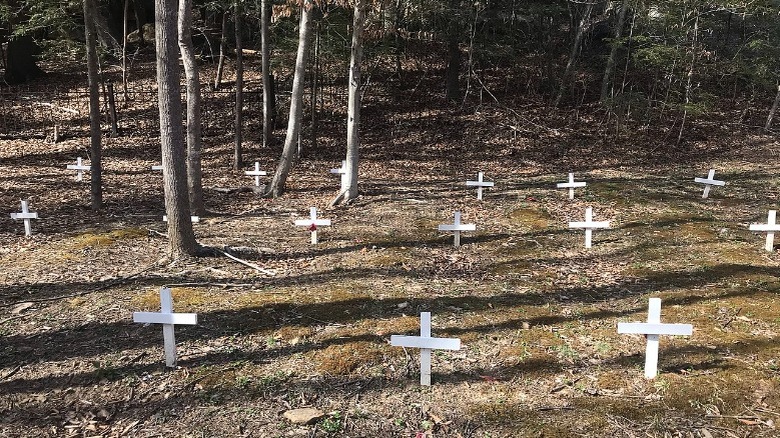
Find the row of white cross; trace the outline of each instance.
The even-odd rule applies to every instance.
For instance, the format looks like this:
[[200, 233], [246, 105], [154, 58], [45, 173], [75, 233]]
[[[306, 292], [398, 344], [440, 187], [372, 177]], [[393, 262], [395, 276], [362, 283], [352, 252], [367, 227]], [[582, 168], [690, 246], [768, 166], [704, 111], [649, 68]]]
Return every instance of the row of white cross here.
[[[650, 298], [647, 323], [619, 323], [617, 329], [619, 334], [641, 334], [647, 337], [645, 361], [645, 377], [651, 379], [657, 376], [658, 368], [659, 335], [692, 335], [693, 328], [692, 324], [665, 324], [660, 322], [661, 298]], [[437, 338], [431, 336], [431, 312], [422, 312], [420, 316], [420, 336], [392, 335], [390, 339], [391, 346], [420, 349], [420, 385], [431, 385], [431, 355], [433, 350], [459, 350], [461, 346], [460, 338]], [[163, 287], [160, 291], [161, 312], [133, 312], [133, 321], [138, 323], [155, 324], [162, 324], [166, 365], [170, 367], [175, 367], [177, 359], [174, 330], [174, 325], [197, 325], [197, 313], [174, 313], [171, 290]]]

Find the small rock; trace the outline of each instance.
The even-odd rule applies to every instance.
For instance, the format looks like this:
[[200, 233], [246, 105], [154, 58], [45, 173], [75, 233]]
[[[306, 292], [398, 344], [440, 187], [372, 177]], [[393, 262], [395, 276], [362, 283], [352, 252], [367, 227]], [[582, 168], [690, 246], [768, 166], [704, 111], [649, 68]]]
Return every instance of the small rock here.
[[318, 420], [324, 417], [324, 413], [316, 408], [298, 408], [300, 409], [295, 409], [284, 412], [283, 416], [291, 422], [295, 424], [299, 424], [306, 425], [315, 423]]
[[403, 302], [401, 303], [400, 303], [396, 306], [400, 309], [403, 309], [409, 306], [409, 303], [407, 302]]

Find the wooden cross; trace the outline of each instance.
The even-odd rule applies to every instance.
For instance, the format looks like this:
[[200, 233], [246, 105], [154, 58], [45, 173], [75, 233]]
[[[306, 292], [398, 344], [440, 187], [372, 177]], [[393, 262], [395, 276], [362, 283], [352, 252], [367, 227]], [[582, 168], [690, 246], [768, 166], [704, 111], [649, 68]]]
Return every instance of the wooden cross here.
[[780, 225], [776, 224], [776, 210], [769, 210], [767, 224], [752, 224], [749, 226], [749, 230], [754, 231], [766, 232], [766, 243], [765, 247], [766, 251], [773, 251], [774, 241], [774, 235], [776, 231], [780, 231]]
[[641, 334], [646, 335], [647, 339], [645, 367], [645, 377], [649, 379], [655, 378], [658, 372], [657, 367], [658, 363], [659, 335], [681, 335], [688, 336], [692, 335], [693, 327], [691, 324], [664, 324], [660, 322], [661, 306], [661, 298], [650, 298], [647, 323], [618, 323], [618, 333], [623, 334]]
[[559, 188], [569, 188], [569, 200], [574, 199], [574, 189], [578, 187], [584, 187], [588, 184], [585, 182], [574, 182], [574, 173], [568, 173], [568, 182], [564, 183], [558, 183], [557, 186]]
[[260, 176], [264, 176], [268, 174], [264, 171], [260, 171], [260, 163], [255, 161], [254, 170], [250, 171], [245, 171], [245, 174], [249, 176], [254, 176], [255, 180], [255, 186], [260, 186]]
[[454, 214], [454, 224], [442, 224], [437, 227], [439, 231], [454, 231], [454, 246], [459, 247], [460, 245], [461, 231], [475, 231], [476, 229], [475, 224], [461, 224], [461, 215], [459, 211], [455, 211]]
[[166, 363], [167, 367], [175, 367], [177, 357], [174, 330], [174, 325], [178, 324], [193, 325], [197, 325], [197, 314], [191, 313], [173, 313], [172, 297], [170, 288], [163, 288], [160, 290], [161, 312], [133, 312], [133, 321], [137, 323], [154, 323], [163, 325], [163, 332]]
[[[199, 223], [199, 216], [191, 216], [191, 222], [194, 223]], [[168, 220], [167, 215], [163, 215], [162, 220], [165, 222], [169, 221]]]
[[317, 219], [317, 211], [316, 207], [310, 207], [310, 218], [306, 219], [296, 220], [295, 223], [296, 226], [306, 226], [311, 232], [311, 244], [318, 244], [318, 237], [317, 230], [318, 226], [331, 226], [331, 220], [327, 219]]
[[72, 170], [76, 170], [77, 172], [76, 181], [82, 182], [83, 178], [83, 172], [91, 170], [91, 166], [82, 164], [82, 158], [78, 156], [76, 165], [67, 165], [65, 169]]
[[593, 222], [592, 207], [586, 207], [585, 222], [569, 222], [569, 228], [585, 228], [585, 248], [592, 248], [592, 230], [600, 228], [609, 228], [609, 221]]
[[21, 200], [21, 213], [11, 213], [10, 216], [13, 220], [21, 219], [24, 221], [25, 231], [25, 235], [29, 237], [32, 235], [31, 228], [31, 219], [38, 219], [38, 214], [33, 212], [29, 212], [28, 207], [28, 200]]
[[699, 177], [694, 178], [694, 182], [705, 184], [704, 192], [703, 193], [702, 198], [708, 198], [708, 196], [711, 186], [725, 186], [725, 182], [720, 180], [714, 180], [715, 169], [710, 169], [707, 178], [697, 178]]
[[346, 160], [343, 160], [340, 168], [335, 168], [330, 170], [330, 173], [335, 174], [339, 174], [341, 179], [341, 188], [342, 192], [345, 188], [347, 183], [347, 164]]
[[431, 354], [433, 349], [460, 350], [460, 339], [456, 338], [437, 338], [431, 337], [431, 312], [422, 312], [420, 316], [421, 325], [420, 336], [413, 336], [391, 335], [391, 345], [403, 347], [420, 348], [420, 366], [421, 370], [420, 379], [420, 384], [426, 386], [431, 386]]
[[493, 187], [495, 182], [489, 182], [483, 181], [484, 176], [483, 172], [479, 172], [477, 181], [466, 181], [467, 186], [477, 186], [477, 199], [482, 201], [483, 197], [483, 188], [488, 187]]

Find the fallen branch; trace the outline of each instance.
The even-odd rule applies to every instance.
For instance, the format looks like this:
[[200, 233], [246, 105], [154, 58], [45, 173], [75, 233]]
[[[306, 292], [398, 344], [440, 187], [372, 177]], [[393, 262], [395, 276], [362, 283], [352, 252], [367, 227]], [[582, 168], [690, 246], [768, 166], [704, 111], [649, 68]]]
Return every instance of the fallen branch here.
[[4, 324], [8, 322], [17, 319], [21, 319], [29, 316], [33, 313], [31, 312], [30, 312], [20, 315], [13, 316], [0, 321], [0, 325]]
[[277, 274], [273, 271], [267, 270], [260, 267], [256, 265], [231, 255], [224, 251], [214, 248], [214, 251], [218, 252], [231, 259], [239, 263], [256, 270], [266, 275], [274, 276]]
[[166, 284], [162, 287], [210, 287], [233, 288], [241, 288], [258, 286], [258, 283], [245, 283], [241, 284], [231, 283], [225, 283], [203, 282], [195, 282], [191, 283], [182, 283]]
[[51, 103], [43, 102], [34, 102], [33, 105], [41, 106], [45, 106], [51, 108], [56, 109], [76, 115], [79, 115], [79, 111], [76, 110], [71, 108], [63, 107], [55, 105]]
[[22, 367], [22, 365], [19, 365], [16, 367], [8, 373], [1, 378], [0, 377], [0, 381], [4, 380], [12, 376], [18, 372]]

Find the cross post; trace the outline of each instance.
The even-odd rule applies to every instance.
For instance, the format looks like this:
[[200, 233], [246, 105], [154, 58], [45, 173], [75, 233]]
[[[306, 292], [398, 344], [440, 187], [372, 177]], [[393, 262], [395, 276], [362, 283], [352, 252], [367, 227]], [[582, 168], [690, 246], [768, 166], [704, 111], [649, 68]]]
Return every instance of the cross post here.
[[316, 207], [310, 207], [310, 218], [308, 219], [297, 220], [294, 222], [296, 226], [304, 226], [309, 227], [311, 234], [311, 244], [318, 244], [318, 236], [317, 231], [319, 226], [331, 226], [331, 220], [327, 219], [317, 219], [317, 211]]
[[585, 182], [574, 182], [574, 173], [568, 173], [568, 182], [564, 183], [558, 183], [557, 186], [559, 188], [569, 188], [569, 199], [572, 200], [574, 199], [574, 192], [575, 188], [580, 187], [584, 187], [588, 184]]
[[420, 336], [411, 336], [391, 335], [391, 345], [396, 346], [416, 348], [420, 348], [420, 384], [424, 386], [431, 386], [431, 351], [435, 349], [460, 350], [460, 339], [454, 338], [437, 338], [431, 337], [431, 316], [430, 312], [421, 312], [420, 317]]
[[340, 168], [335, 168], [330, 170], [330, 173], [335, 174], [340, 174], [341, 190], [342, 191], [346, 190], [347, 170], [347, 164], [346, 160], [342, 160]]
[[609, 228], [609, 221], [604, 221], [594, 222], [593, 220], [592, 207], [586, 207], [585, 222], [570, 222], [569, 225], [570, 228], [585, 228], [585, 248], [592, 248], [592, 230], [600, 228]]
[[174, 324], [197, 325], [197, 314], [191, 313], [174, 313], [173, 309], [171, 289], [167, 288], [161, 288], [160, 293], [161, 310], [159, 313], [153, 312], [133, 312], [133, 321], [139, 323], [153, 323], [162, 324], [166, 362], [166, 366], [171, 367], [175, 367], [177, 359], [176, 347], [174, 329]]
[[749, 228], [752, 231], [762, 231], [767, 233], [766, 238], [766, 242], [765, 247], [766, 251], [772, 252], [774, 245], [774, 235], [776, 231], [780, 231], [780, 225], [776, 224], [776, 210], [769, 210], [768, 215], [767, 224], [751, 224]]
[[477, 187], [477, 200], [483, 200], [483, 188], [490, 187], [494, 187], [494, 182], [490, 182], [484, 181], [484, 173], [479, 171], [477, 181], [466, 181], [467, 186]]
[[714, 180], [715, 169], [710, 169], [707, 178], [693, 178], [696, 183], [706, 184], [705, 185], [704, 191], [702, 197], [703, 198], [707, 199], [712, 185], [713, 186], [725, 186], [725, 182], [720, 180]]
[[76, 170], [77, 172], [76, 181], [82, 182], [83, 178], [83, 171], [91, 171], [91, 166], [87, 166], [82, 164], [82, 158], [77, 156], [77, 161], [76, 165], [67, 165], [65, 169], [72, 170]]
[[476, 231], [476, 224], [461, 224], [461, 215], [459, 211], [455, 211], [454, 214], [454, 224], [443, 224], [438, 226], [438, 231], [452, 231], [454, 234], [454, 246], [459, 247], [461, 243], [461, 231]]
[[264, 176], [268, 174], [264, 171], [260, 171], [260, 163], [255, 161], [254, 166], [254, 170], [250, 171], [245, 171], [245, 174], [249, 176], [254, 176], [255, 180], [255, 186], [260, 186], [260, 176]]
[[683, 335], [688, 336], [692, 335], [693, 327], [691, 324], [664, 324], [660, 322], [661, 306], [661, 298], [650, 298], [647, 323], [618, 323], [618, 333], [623, 334], [644, 334], [647, 338], [645, 365], [645, 377], [649, 379], [655, 378], [658, 373], [658, 363], [659, 341], [660, 335]]
[[25, 236], [28, 237], [32, 235], [31, 228], [31, 219], [38, 219], [38, 214], [33, 212], [29, 212], [27, 200], [21, 200], [21, 213], [11, 213], [10, 217], [15, 220], [21, 219], [24, 221], [25, 231]]

